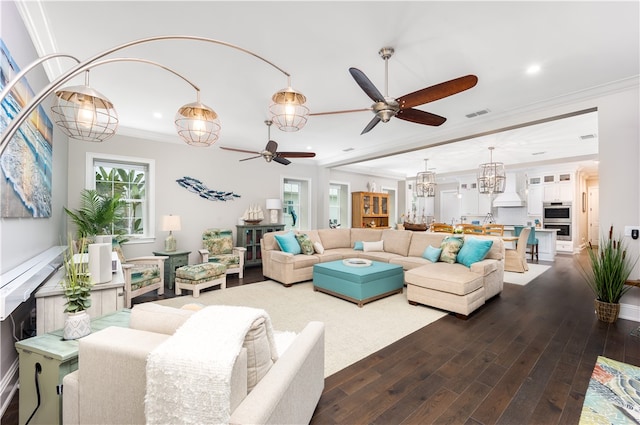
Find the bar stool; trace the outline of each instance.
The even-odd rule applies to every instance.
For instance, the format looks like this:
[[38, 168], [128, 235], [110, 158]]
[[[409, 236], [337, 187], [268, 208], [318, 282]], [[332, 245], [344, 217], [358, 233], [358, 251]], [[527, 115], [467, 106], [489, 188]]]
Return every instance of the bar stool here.
[[[527, 247], [531, 247], [531, 261], [534, 262], [534, 254], [535, 256], [535, 262], [538, 262], [538, 240], [535, 236], [535, 226], [530, 227], [531, 230], [527, 242]], [[515, 236], [519, 236], [524, 226], [514, 226], [514, 230]]]

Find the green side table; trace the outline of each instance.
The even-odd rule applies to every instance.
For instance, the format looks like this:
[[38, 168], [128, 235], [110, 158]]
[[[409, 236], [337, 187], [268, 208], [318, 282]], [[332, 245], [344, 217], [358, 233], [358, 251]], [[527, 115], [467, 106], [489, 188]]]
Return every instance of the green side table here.
[[[41, 372], [37, 374], [41, 403], [29, 424], [62, 424], [62, 381], [64, 376], [78, 369], [78, 340], [63, 340], [63, 329], [16, 342], [15, 346], [19, 355], [19, 377], [20, 381], [19, 404], [19, 424], [25, 424], [37, 406], [36, 373], [36, 365], [40, 364]], [[110, 326], [129, 327], [130, 309], [125, 309], [106, 315], [91, 321], [91, 330], [95, 332]]]
[[168, 289], [173, 289], [175, 282], [175, 273], [176, 269], [182, 266], [188, 265], [188, 258], [191, 251], [173, 251], [169, 252], [161, 251], [156, 251], [152, 253], [156, 256], [165, 256], [169, 257], [164, 263], [165, 272], [164, 280], [166, 285]]

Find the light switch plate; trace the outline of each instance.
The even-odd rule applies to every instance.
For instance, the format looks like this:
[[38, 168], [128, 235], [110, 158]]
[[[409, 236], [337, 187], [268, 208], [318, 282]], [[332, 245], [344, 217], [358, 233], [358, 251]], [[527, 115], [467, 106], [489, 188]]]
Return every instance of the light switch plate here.
[[625, 226], [624, 231], [624, 236], [632, 237], [631, 236], [631, 232], [634, 228], [635, 229], [640, 231], [640, 226]]

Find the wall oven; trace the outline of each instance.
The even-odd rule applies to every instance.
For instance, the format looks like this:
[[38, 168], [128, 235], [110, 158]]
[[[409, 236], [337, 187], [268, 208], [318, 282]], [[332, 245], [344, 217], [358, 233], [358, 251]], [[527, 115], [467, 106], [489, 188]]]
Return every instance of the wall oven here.
[[557, 229], [557, 240], [572, 240], [572, 206], [571, 202], [545, 202], [543, 205], [543, 227], [546, 229]]

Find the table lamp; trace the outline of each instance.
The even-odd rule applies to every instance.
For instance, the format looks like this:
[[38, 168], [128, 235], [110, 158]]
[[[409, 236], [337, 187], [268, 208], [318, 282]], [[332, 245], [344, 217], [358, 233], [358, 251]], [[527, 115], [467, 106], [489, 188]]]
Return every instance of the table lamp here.
[[171, 252], [176, 251], [177, 247], [176, 240], [172, 235], [172, 231], [177, 231], [181, 230], [181, 222], [179, 216], [168, 215], [170, 216], [163, 216], [162, 227], [162, 231], [169, 231], [169, 235], [165, 240], [165, 252]]
[[270, 224], [274, 224], [278, 223], [279, 215], [279, 211], [282, 207], [282, 203], [280, 199], [267, 199], [266, 202], [266, 209], [270, 211]]

